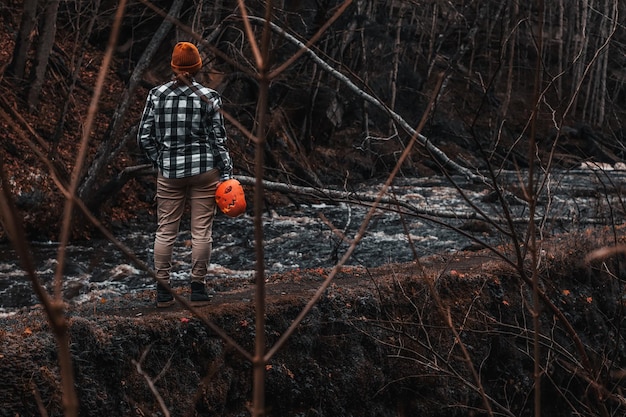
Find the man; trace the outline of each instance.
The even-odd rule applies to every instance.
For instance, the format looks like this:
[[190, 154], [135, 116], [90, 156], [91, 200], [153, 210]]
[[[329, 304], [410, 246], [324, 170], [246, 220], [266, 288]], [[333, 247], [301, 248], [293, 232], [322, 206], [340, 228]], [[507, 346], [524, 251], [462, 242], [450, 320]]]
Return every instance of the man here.
[[[178, 42], [172, 52], [171, 65], [174, 75], [172, 80], [151, 90], [148, 95], [140, 124], [138, 135], [138, 145], [158, 170], [157, 183], [157, 198], [158, 224], [154, 244], [154, 266], [157, 277], [169, 282], [172, 265], [172, 252], [187, 199], [190, 203], [192, 247], [190, 304], [195, 305], [206, 305], [209, 301], [205, 283], [212, 247], [212, 228], [215, 211], [215, 191], [219, 182], [232, 178], [232, 163], [226, 143], [227, 138], [223, 117], [220, 112], [221, 98], [217, 92], [198, 83], [194, 77], [202, 67], [202, 61], [197, 48], [189, 42]], [[164, 287], [157, 283], [157, 307], [167, 307], [174, 303], [173, 295]]]

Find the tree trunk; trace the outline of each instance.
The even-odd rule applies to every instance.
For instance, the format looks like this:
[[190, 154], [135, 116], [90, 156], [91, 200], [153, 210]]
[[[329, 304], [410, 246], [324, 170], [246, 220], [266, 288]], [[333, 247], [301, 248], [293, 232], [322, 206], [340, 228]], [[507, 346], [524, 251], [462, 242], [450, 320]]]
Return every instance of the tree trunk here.
[[38, 0], [24, 0], [23, 11], [20, 27], [13, 54], [13, 59], [7, 70], [8, 74], [19, 80], [24, 80], [26, 63], [28, 55], [32, 42], [35, 31], [37, 6]]
[[[564, 0], [559, 0], [558, 5], [558, 23], [559, 21], [556, 37], [558, 41], [557, 72], [559, 75], [557, 78], [557, 89], [559, 96], [563, 95], [563, 77], [559, 74], [562, 74], [563, 70], [563, 63], [567, 61], [565, 61], [564, 52], [565, 38], [564, 34], [565, 26], [565, 21], [564, 17], [565, 13]], [[563, 97], [559, 97], [560, 101]]]
[[44, 82], [50, 54], [55, 41], [56, 31], [56, 26], [57, 14], [60, 0], [47, 0], [45, 10], [43, 17], [43, 26], [38, 45], [37, 53], [31, 78], [31, 83], [28, 95], [28, 103], [31, 110], [35, 109], [38, 106], [40, 95]]
[[[363, 141], [365, 150], [369, 151], [370, 147], [369, 117], [369, 103], [365, 99], [362, 103], [362, 129], [364, 133], [365, 137], [364, 142]], [[365, 85], [369, 85], [368, 72], [366, 67], [367, 55], [366, 40], [363, 31], [361, 31], [361, 40], [360, 44], [361, 48], [361, 56], [363, 71], [363, 81]]]
[[[391, 96], [389, 106], [393, 111], [395, 109], [395, 105], [397, 93], [397, 86], [399, 67], [400, 56], [402, 51], [401, 44], [401, 33], [404, 14], [405, 12], [404, 7], [400, 2], [399, 7], [399, 15], [396, 26], [396, 35], [393, 54], [393, 68], [390, 81], [390, 86]], [[390, 133], [394, 131], [394, 121], [390, 119], [389, 124]]]
[[578, 86], [582, 79], [584, 73], [589, 39], [587, 35], [588, 28], [587, 28], [589, 8], [587, 2], [582, 2], [579, 6], [580, 9], [576, 9], [577, 13], [576, 15], [578, 31], [574, 35], [575, 40], [574, 45], [575, 50], [570, 58], [581, 56], [581, 59], [574, 60], [574, 71], [572, 79], [572, 90], [570, 94], [573, 98], [573, 104], [571, 108], [571, 116], [574, 117], [577, 112], [577, 104], [579, 95]]
[[511, 30], [511, 32], [506, 46], [508, 51], [507, 74], [506, 89], [505, 96], [500, 111], [500, 117], [505, 118], [508, 112], [509, 107], [513, 90], [515, 61], [516, 50], [516, 46], [518, 38], [519, 27], [518, 23], [519, 13], [519, 6], [517, 1], [510, 1], [509, 5], [508, 22], [506, 26], [507, 36]]
[[614, 25], [610, 24], [610, 21], [616, 22], [617, 16], [614, 8], [611, 7], [611, 0], [606, 0], [605, 4], [604, 15], [612, 17], [610, 20], [602, 20], [602, 29], [601, 31], [603, 40], [606, 44], [606, 46], [602, 45], [603, 50], [601, 53], [598, 64], [598, 92], [596, 117], [595, 121], [597, 125], [601, 125], [605, 122], [607, 87], [608, 65], [608, 60], [610, 47], [609, 40], [614, 32]]

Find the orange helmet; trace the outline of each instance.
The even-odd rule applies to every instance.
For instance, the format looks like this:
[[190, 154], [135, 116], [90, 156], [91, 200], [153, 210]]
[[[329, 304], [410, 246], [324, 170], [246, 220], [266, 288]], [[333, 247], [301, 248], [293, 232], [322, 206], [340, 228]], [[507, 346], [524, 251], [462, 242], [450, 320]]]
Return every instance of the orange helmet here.
[[237, 217], [246, 211], [246, 202], [243, 188], [238, 180], [234, 179], [230, 179], [220, 183], [216, 190], [215, 196], [216, 202], [221, 211], [230, 217]]

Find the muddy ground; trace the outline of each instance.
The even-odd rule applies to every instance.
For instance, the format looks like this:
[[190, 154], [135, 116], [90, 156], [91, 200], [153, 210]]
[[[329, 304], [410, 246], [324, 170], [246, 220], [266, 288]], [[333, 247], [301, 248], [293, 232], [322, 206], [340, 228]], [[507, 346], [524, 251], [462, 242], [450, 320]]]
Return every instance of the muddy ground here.
[[[266, 365], [266, 403], [268, 416], [467, 416], [492, 415], [531, 416], [534, 405], [532, 291], [514, 267], [488, 251], [433, 257], [410, 263], [387, 265], [378, 269], [347, 268], [340, 272], [283, 348]], [[151, 290], [137, 296], [96, 300], [91, 303], [68, 306], [69, 329], [81, 416], [165, 416], [147, 382], [151, 381], [172, 416], [248, 416], [252, 392], [252, 366], [241, 354], [218, 337], [216, 333], [178, 304], [166, 309], [155, 309]], [[625, 296], [626, 275], [619, 256], [584, 263], [585, 256], [614, 236], [610, 230], [563, 236], [542, 243], [543, 256], [538, 272], [541, 303], [540, 347], [542, 416], [620, 416], [626, 413], [623, 391], [626, 387]], [[41, 308], [37, 307], [0, 319], [0, 416], [63, 415], [55, 341]], [[329, 275], [329, 269], [295, 271], [267, 277], [266, 335], [268, 347], [273, 345]], [[255, 323], [253, 282], [223, 279], [210, 283], [214, 293], [210, 306], [199, 308], [200, 313], [223, 330], [247, 351], [254, 352]], [[177, 293], [186, 298], [187, 288], [176, 288]]]

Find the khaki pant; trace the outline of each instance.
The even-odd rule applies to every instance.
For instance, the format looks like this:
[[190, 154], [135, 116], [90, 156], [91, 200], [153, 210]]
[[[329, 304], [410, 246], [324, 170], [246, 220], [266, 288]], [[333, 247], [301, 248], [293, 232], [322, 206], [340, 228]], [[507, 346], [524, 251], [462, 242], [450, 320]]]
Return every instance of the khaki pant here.
[[157, 276], [162, 279], [169, 280], [172, 263], [173, 248], [178, 234], [180, 223], [185, 207], [187, 198], [189, 199], [191, 211], [191, 229], [192, 245], [191, 282], [204, 282], [210, 260], [212, 245], [212, 228], [216, 205], [215, 200], [215, 192], [219, 179], [219, 172], [216, 168], [205, 173], [187, 178], [175, 179], [168, 179], [159, 175], [157, 179], [157, 195], [158, 225], [154, 245], [154, 265]]

